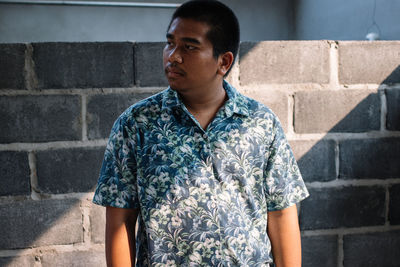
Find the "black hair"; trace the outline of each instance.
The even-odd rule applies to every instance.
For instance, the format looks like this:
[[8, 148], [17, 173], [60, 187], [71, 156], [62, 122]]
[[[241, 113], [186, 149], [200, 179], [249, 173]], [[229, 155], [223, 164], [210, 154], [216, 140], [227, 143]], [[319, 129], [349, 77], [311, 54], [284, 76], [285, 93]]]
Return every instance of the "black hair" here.
[[[213, 49], [213, 55], [216, 59], [220, 55], [226, 52], [232, 52], [234, 59], [236, 58], [238, 51], [240, 39], [240, 31], [238, 19], [230, 8], [218, 1], [214, 0], [193, 0], [184, 3], [176, 9], [169, 24], [168, 31], [172, 23], [177, 18], [182, 18], [193, 19], [193, 20], [206, 23], [210, 28], [207, 34], [208, 40], [212, 43]], [[226, 74], [229, 74], [230, 68]]]

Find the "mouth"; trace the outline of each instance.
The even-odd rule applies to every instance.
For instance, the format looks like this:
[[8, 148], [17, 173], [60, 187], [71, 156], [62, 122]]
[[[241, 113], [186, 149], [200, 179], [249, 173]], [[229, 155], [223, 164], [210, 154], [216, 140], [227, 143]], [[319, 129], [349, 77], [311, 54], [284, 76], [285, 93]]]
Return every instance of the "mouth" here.
[[166, 66], [165, 71], [167, 78], [178, 78], [183, 76], [186, 74], [183, 71], [175, 67], [167, 67]]

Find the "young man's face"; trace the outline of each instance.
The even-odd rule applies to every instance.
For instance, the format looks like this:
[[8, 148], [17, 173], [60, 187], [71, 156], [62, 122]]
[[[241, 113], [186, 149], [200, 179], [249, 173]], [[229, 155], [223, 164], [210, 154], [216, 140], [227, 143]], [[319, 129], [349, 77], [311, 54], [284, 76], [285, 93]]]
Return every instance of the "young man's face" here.
[[163, 51], [163, 60], [166, 76], [172, 89], [184, 94], [196, 90], [201, 90], [205, 88], [213, 86], [221, 80], [222, 76], [217, 74], [218, 66], [218, 60], [213, 57], [213, 46], [206, 36], [209, 29], [207, 24], [190, 19], [180, 18], [175, 18], [172, 22], [167, 34], [167, 43]]

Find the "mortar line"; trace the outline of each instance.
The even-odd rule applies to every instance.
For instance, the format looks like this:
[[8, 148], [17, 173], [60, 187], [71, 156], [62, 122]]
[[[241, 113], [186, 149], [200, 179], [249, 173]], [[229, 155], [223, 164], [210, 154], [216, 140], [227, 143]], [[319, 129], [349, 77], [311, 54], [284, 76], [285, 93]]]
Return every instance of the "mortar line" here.
[[339, 60], [338, 43], [335, 41], [328, 41], [328, 42], [330, 46], [329, 54], [330, 70], [330, 80], [329, 84], [332, 88], [333, 89], [340, 89], [339, 76]]
[[56, 89], [26, 90], [4, 89], [0, 90], [0, 96], [12, 96], [27, 95], [31, 96], [40, 95], [38, 96], [45, 95], [81, 95], [83, 94], [88, 95], [95, 95], [100, 94], [105, 95], [118, 93], [122, 94], [131, 93], [146, 93], [153, 94], [161, 91], [165, 89], [165, 87], [116, 87], [114, 88], [84, 88]]
[[38, 251], [37, 253], [33, 254], [34, 258], [35, 258], [35, 262], [33, 267], [42, 267], [42, 259], [43, 255], [42, 251]]
[[[81, 201], [91, 201], [93, 198], [94, 192], [90, 192], [92, 193], [78, 193], [58, 194], [51, 194], [41, 193], [40, 195], [41, 199], [52, 200], [62, 200], [69, 199]], [[3, 196], [5, 197], [0, 197], [0, 204], [6, 204], [20, 202], [28, 201], [32, 199], [29, 195], [29, 197], [13, 196]]]
[[288, 98], [288, 126], [287, 133], [290, 134], [295, 134], [295, 96], [294, 94], [290, 94]]
[[[0, 96], [38, 95], [78, 95], [85, 94], [89, 96], [92, 95], [103, 94], [101, 95], [115, 94], [138, 93], [136, 94], [146, 93], [153, 94], [161, 91], [165, 89], [165, 87], [145, 87], [134, 86], [130, 87], [97, 88], [81, 88], [59, 89], [53, 88], [37, 90], [28, 90], [2, 89], [0, 92]], [[288, 93], [307, 91], [330, 90], [332, 85], [328, 84], [317, 84], [313, 83], [295, 84], [275, 84], [268, 83], [264, 84], [242, 85], [235, 87], [242, 92], [251, 92], [261, 90], [267, 90], [282, 91]], [[376, 84], [342, 85], [338, 84], [338, 89], [345, 90], [362, 90], [374, 92], [390, 89], [400, 90], [400, 84], [391, 84], [387, 85], [383, 84]], [[238, 78], [240, 82], [240, 73]]]
[[[36, 150], [38, 151], [43, 150], [65, 148], [95, 147], [106, 146], [108, 138], [103, 139], [89, 140], [81, 141], [83, 140], [56, 141], [41, 143], [18, 143], [0, 144], [0, 151], [27, 151]], [[400, 137], [400, 131], [372, 131], [374, 132], [358, 133], [329, 133], [305, 134], [287, 133], [286, 136], [289, 141], [300, 141], [309, 140], [313, 141], [326, 140], [336, 140], [338, 141], [350, 139], [374, 139], [381, 138]]]
[[[254, 83], [250, 84], [246, 84], [241, 86], [247, 91], [255, 91], [263, 87], [266, 90], [279, 90], [288, 92], [307, 91], [330, 90], [332, 86], [330, 83], [323, 84], [311, 83], [296, 83], [292, 84], [282, 83], [281, 84], [275, 83]], [[396, 84], [381, 84], [369, 83], [371, 84], [365, 83], [367, 84], [338, 84], [337, 88], [341, 90], [360, 90], [371, 91], [375, 92], [379, 90], [389, 89], [393, 89], [400, 90], [400, 83]]]
[[231, 85], [235, 88], [240, 91], [240, 87], [239, 72], [240, 72], [239, 65], [238, 56], [237, 59], [232, 67], [230, 72], [229, 75], [231, 79]]
[[28, 152], [33, 150], [38, 151], [55, 149], [72, 148], [98, 147], [104, 147], [107, 143], [107, 139], [96, 139], [98, 140], [76, 141], [58, 141], [43, 143], [20, 143], [0, 144], [0, 151], [26, 151]]
[[86, 141], [88, 140], [87, 129], [88, 129], [87, 124], [87, 96], [83, 94], [82, 96], [81, 94], [81, 115], [82, 133], [82, 141]]
[[91, 244], [91, 236], [90, 217], [90, 204], [87, 202], [89, 201], [81, 201], [82, 221], [82, 225], [84, 233], [83, 238], [83, 244], [90, 248]]
[[138, 60], [136, 55], [136, 51], [138, 46], [138, 42], [133, 41], [131, 46], [133, 58], [132, 62], [133, 74], [133, 84], [134, 86], [138, 86], [138, 74], [137, 65], [138, 67], [137, 60]]
[[385, 226], [390, 226], [389, 215], [389, 210], [390, 198], [389, 185], [385, 185]]
[[379, 93], [380, 94], [381, 106], [380, 123], [380, 130], [382, 131], [386, 131], [386, 127], [387, 109], [387, 104], [386, 91], [384, 90], [380, 90]]
[[340, 150], [339, 141], [337, 140], [333, 141], [335, 142], [335, 149], [334, 147], [335, 153], [335, 167], [336, 175], [336, 179], [339, 179], [340, 171]]
[[41, 200], [42, 198], [40, 194], [39, 186], [38, 183], [36, 155], [33, 151], [32, 151], [28, 153], [29, 166], [30, 170], [30, 181], [31, 195], [31, 199], [34, 200]]
[[237, 57], [236, 61], [238, 68], [238, 78], [237, 76], [238, 80], [237, 79], [238, 83], [239, 84], [237, 84], [241, 91], [242, 89], [243, 91], [243, 88], [241, 80], [240, 63], [241, 63], [240, 60], [240, 54], [241, 46], [239, 43], [239, 47], [237, 53]]
[[342, 187], [351, 186], [385, 186], [395, 184], [399, 184], [400, 182], [400, 178], [393, 178], [389, 179], [357, 179], [345, 180], [339, 179], [326, 182], [307, 182], [305, 183], [308, 188], [315, 188], [313, 189], [326, 188]]
[[343, 234], [338, 234], [338, 248], [337, 246], [338, 251], [337, 266], [339, 267], [343, 267], [344, 265], [344, 245]]
[[301, 134], [293, 133], [288, 133], [286, 137], [290, 140], [335, 140], [339, 141], [351, 139], [373, 139], [377, 138], [396, 137], [400, 137], [400, 131], [383, 131], [385, 132], [380, 131], [375, 131], [356, 133], [347, 133], [343, 132], [339, 133], [305, 133]]
[[27, 91], [31, 91], [35, 90], [38, 86], [38, 80], [35, 71], [35, 66], [32, 55], [33, 55], [33, 48], [32, 44], [28, 43], [25, 45], [25, 49], [24, 76], [24, 81]]
[[358, 234], [379, 233], [388, 232], [393, 231], [400, 230], [400, 225], [392, 225], [388, 226], [384, 225], [379, 225], [381, 226], [369, 226], [359, 227], [339, 228], [329, 229], [307, 230], [301, 230], [301, 235], [304, 237], [314, 236], [335, 235], [343, 235], [343, 236], [351, 234]]
[[81, 242], [81, 244], [77, 244], [55, 245], [46, 245], [33, 248], [17, 249], [8, 249], [0, 250], [0, 258], [4, 257], [27, 256], [31, 255], [33, 256], [46, 254], [47, 252], [52, 253], [55, 251], [60, 252], [64, 252], [87, 251], [99, 251], [104, 252], [104, 244], [93, 244], [89, 247], [83, 246]]

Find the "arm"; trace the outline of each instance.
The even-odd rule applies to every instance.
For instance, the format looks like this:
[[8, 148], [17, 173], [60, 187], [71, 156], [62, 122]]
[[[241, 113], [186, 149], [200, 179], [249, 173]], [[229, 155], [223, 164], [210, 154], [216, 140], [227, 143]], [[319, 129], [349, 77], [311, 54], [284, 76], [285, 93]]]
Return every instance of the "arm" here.
[[106, 254], [107, 266], [112, 267], [125, 267], [134, 266], [135, 262], [136, 247], [135, 246], [135, 226], [138, 213], [138, 209], [126, 209], [110, 207], [106, 207]]
[[268, 212], [268, 235], [270, 239], [272, 247], [272, 251], [276, 267], [301, 267], [301, 245], [299, 225], [298, 222], [296, 205], [293, 205], [288, 208], [281, 210]]

